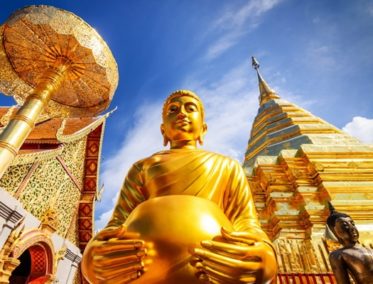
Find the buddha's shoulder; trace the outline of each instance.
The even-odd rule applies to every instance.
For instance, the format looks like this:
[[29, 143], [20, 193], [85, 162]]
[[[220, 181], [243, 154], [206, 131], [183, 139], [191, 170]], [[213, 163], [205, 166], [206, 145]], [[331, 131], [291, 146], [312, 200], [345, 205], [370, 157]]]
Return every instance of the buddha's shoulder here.
[[204, 150], [200, 150], [201, 152], [201, 154], [200, 155], [205, 157], [208, 158], [214, 159], [231, 165], [238, 165], [239, 167], [239, 163], [237, 160], [219, 153]]
[[329, 255], [329, 260], [332, 265], [333, 265], [340, 262], [343, 256], [342, 257], [343, 253], [343, 249], [339, 249], [332, 251]]
[[148, 166], [160, 161], [160, 160], [164, 159], [166, 151], [159, 151], [147, 157], [141, 159], [134, 163], [133, 166], [135, 168], [141, 169]]
[[336, 250], [335, 250], [330, 253], [329, 258], [331, 262], [334, 261], [339, 261], [347, 257], [355, 256], [357, 251], [359, 251], [359, 249], [355, 248], [341, 248]]

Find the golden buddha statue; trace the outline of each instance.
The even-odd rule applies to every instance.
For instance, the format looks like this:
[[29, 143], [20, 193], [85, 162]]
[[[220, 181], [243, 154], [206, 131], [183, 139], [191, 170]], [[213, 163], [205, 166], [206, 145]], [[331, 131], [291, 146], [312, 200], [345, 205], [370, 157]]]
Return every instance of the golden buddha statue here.
[[163, 120], [161, 127], [165, 147], [170, 142], [170, 150], [161, 151], [135, 163], [129, 171], [126, 177], [111, 219], [106, 228], [99, 232], [88, 244], [83, 256], [82, 267], [83, 274], [92, 283], [178, 283], [269, 283], [275, 278], [277, 267], [275, 255], [271, 242], [261, 228], [258, 221], [250, 189], [242, 168], [238, 162], [222, 155], [197, 149], [197, 141], [202, 145], [207, 128], [204, 118], [204, 109], [200, 98], [191, 91], [180, 90], [171, 94], [165, 101], [162, 114]]

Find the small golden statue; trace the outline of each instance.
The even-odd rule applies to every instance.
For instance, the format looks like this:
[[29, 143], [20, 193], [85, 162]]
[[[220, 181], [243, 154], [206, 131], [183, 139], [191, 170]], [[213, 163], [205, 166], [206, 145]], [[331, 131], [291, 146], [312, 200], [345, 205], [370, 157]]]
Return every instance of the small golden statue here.
[[339, 284], [350, 284], [349, 273], [356, 284], [369, 284], [373, 283], [373, 250], [362, 246], [359, 243], [359, 233], [352, 219], [349, 215], [335, 211], [334, 207], [329, 203], [330, 214], [327, 220], [327, 224], [340, 243], [344, 247], [331, 252], [329, 256], [329, 260], [337, 282]]
[[134, 164], [126, 177], [111, 219], [106, 228], [99, 232], [88, 244], [84, 253], [82, 264], [83, 275], [92, 283], [171, 283], [269, 283], [276, 277], [277, 264], [274, 250], [270, 241], [261, 228], [258, 221], [250, 189], [242, 168], [238, 162], [218, 154], [197, 149], [197, 140], [201, 145], [207, 128], [204, 118], [204, 109], [200, 98], [191, 91], [180, 90], [171, 94], [164, 103], [161, 129], [165, 146], [170, 143], [172, 149], [159, 152]]

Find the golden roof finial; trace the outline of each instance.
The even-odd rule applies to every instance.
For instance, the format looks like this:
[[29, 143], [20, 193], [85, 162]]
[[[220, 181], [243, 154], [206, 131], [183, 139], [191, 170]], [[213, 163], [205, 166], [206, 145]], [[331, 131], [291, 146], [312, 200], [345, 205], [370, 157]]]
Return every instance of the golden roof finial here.
[[272, 99], [278, 99], [280, 98], [275, 91], [271, 88], [269, 86], [266, 82], [262, 77], [259, 71], [259, 67], [260, 67], [259, 63], [256, 58], [252, 56], [252, 65], [255, 70], [256, 70], [258, 77], [260, 94], [259, 98], [260, 106]]

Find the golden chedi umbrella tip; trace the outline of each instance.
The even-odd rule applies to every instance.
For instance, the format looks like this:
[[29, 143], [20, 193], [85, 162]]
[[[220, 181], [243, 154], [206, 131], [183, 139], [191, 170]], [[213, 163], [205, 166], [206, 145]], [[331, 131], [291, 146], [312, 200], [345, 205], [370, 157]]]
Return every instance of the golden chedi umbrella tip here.
[[253, 56], [251, 58], [252, 67], [256, 70], [258, 78], [259, 88], [260, 95], [259, 96], [259, 100], [260, 106], [273, 99], [278, 99], [280, 98], [277, 93], [273, 90], [263, 78], [259, 70], [260, 66], [260, 65], [257, 59]]

